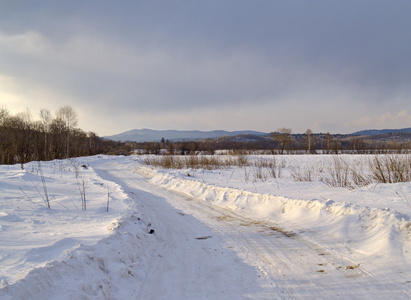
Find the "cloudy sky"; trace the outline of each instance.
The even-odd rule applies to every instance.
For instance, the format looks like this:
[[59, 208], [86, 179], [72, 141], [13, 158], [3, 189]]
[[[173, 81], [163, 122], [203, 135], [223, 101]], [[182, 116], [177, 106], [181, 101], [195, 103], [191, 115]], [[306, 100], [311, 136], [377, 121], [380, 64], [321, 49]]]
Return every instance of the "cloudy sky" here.
[[349, 133], [363, 129], [403, 128], [411, 126], [411, 0], [361, 0], [287, 1], [277, 0], [139, 1], [69, 1], [47, 0], [39, 1], [0, 1], [0, 104], [16, 114], [30, 108], [34, 118], [38, 117], [40, 109], [47, 108], [52, 112], [65, 105], [70, 105], [79, 114], [79, 127], [86, 131], [93, 131], [102, 136], [137, 128], [193, 130], [254, 130], [270, 132], [282, 127], [292, 128], [295, 133], [304, 132], [309, 128], [316, 132]]

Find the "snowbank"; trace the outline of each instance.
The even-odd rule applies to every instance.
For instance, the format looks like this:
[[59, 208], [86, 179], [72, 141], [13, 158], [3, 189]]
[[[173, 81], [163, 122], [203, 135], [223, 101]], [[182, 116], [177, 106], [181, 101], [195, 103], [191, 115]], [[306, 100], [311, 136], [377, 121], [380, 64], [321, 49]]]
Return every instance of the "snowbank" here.
[[[214, 185], [207, 183], [207, 177], [202, 175], [201, 180], [186, 174], [200, 174], [202, 171], [184, 170], [171, 172], [142, 166], [137, 166], [136, 172], [149, 178], [151, 182], [162, 187], [189, 195], [222, 207], [227, 207], [245, 216], [280, 224], [289, 232], [305, 232], [306, 236], [314, 238], [319, 242], [344, 251], [358, 253], [362, 261], [366, 255], [368, 262], [378, 257], [387, 264], [391, 264], [395, 261], [400, 264], [404, 262], [411, 263], [410, 257], [411, 221], [410, 215], [394, 211], [389, 208], [372, 208], [348, 202], [339, 202], [329, 199], [317, 199], [305, 200], [289, 198], [272, 194], [263, 194], [249, 191], [255, 186], [242, 182], [243, 186], [249, 190]], [[224, 180], [220, 180], [220, 184], [224, 184]], [[230, 184], [235, 180], [232, 177]]]
[[[26, 164], [22, 170], [20, 165], [6, 166], [0, 166], [0, 184], [1, 190], [0, 209], [0, 282], [5, 286], [25, 277], [30, 270], [36, 267], [44, 266], [50, 261], [63, 259], [67, 257], [67, 251], [78, 249], [82, 244], [92, 245], [111, 233], [111, 224], [128, 211], [133, 204], [129, 202], [121, 187], [111, 182], [101, 179], [89, 165], [95, 161], [111, 158], [107, 157], [89, 157], [67, 160], [57, 160], [49, 162], [33, 162]], [[87, 203], [86, 210], [82, 210], [82, 202], [83, 192]], [[107, 203], [109, 199], [109, 208], [107, 212]], [[46, 207], [49, 200], [50, 208]]]
[[[5, 300], [18, 299], [57, 299], [61, 300], [78, 299], [127, 299], [130, 289], [135, 285], [135, 281], [144, 277], [146, 269], [143, 265], [147, 260], [145, 256], [156, 243], [152, 243], [153, 237], [143, 230], [146, 224], [134, 215], [121, 219], [114, 223], [109, 228], [112, 234], [93, 245], [79, 245], [74, 249], [67, 251], [66, 257], [62, 260], [55, 260], [48, 262], [42, 267], [34, 268], [22, 279], [9, 288], [5, 283], [0, 291], [0, 298]], [[137, 251], [144, 248], [149, 251]], [[120, 226], [122, 230], [115, 230]]]

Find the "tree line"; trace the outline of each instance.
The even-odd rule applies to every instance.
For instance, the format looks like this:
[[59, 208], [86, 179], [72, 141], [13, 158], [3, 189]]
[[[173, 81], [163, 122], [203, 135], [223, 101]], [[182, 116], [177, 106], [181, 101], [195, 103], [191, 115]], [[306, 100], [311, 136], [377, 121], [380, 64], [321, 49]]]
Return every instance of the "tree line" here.
[[199, 152], [213, 154], [218, 150], [228, 150], [236, 152], [243, 152], [259, 150], [274, 154], [295, 153], [344, 153], [367, 153], [402, 152], [411, 150], [411, 134], [403, 133], [366, 137], [325, 133], [314, 134], [309, 128], [304, 134], [293, 134], [290, 128], [281, 128], [265, 137], [258, 136], [244, 135], [233, 137], [223, 137], [198, 141], [183, 141], [173, 142], [163, 138], [158, 142], [147, 142], [143, 143], [129, 142], [117, 142], [103, 139], [92, 132], [85, 132], [78, 127], [78, 115], [70, 106], [63, 106], [57, 110], [54, 116], [48, 109], [42, 109], [39, 114], [40, 120], [34, 121], [31, 113], [28, 109], [24, 112], [13, 115], [4, 107], [0, 107], [0, 164], [23, 164], [30, 161], [42, 161], [100, 154], [128, 155], [137, 148], [140, 153], [151, 154], [195, 154]]
[[290, 128], [281, 128], [265, 137], [248, 135], [241, 135], [234, 137], [224, 136], [219, 138], [196, 141], [179, 141], [173, 142], [164, 138], [158, 142], [150, 142], [138, 143], [128, 142], [131, 149], [139, 149], [140, 153], [149, 154], [177, 154], [182, 155], [200, 153], [214, 154], [218, 150], [228, 150], [236, 152], [248, 152], [256, 150], [261, 150], [273, 154], [298, 153], [309, 153], [314, 154], [318, 153], [329, 154], [347, 153], [368, 154], [372, 153], [405, 152], [411, 150], [411, 134], [403, 133], [392, 135], [388, 134], [379, 136], [355, 136], [347, 134], [313, 133], [309, 128], [304, 134], [293, 134]]
[[40, 120], [34, 121], [31, 113], [28, 109], [24, 112], [13, 115], [4, 107], [0, 108], [0, 164], [13, 164], [18, 163], [23, 164], [30, 161], [41, 161], [99, 154], [103, 153], [124, 154], [127, 150], [124, 143], [103, 140], [92, 132], [85, 132], [77, 127], [78, 121], [77, 113], [69, 106], [63, 106], [57, 110], [54, 116], [49, 110], [43, 108], [40, 112]]

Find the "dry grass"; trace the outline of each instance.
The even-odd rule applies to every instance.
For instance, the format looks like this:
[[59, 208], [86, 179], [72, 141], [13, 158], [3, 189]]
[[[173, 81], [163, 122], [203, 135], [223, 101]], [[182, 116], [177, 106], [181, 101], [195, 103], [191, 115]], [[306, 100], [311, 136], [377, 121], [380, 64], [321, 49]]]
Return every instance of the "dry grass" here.
[[371, 158], [366, 157], [359, 161], [353, 162], [348, 162], [342, 158], [337, 156], [333, 157], [333, 161], [320, 178], [320, 180], [330, 186], [337, 187], [344, 187], [353, 188], [359, 186], [365, 186], [371, 183], [390, 183], [407, 182], [411, 181], [411, 156], [408, 154], [386, 154], [382, 155], [376, 155], [370, 159]]
[[211, 156], [195, 155], [179, 156], [165, 155], [163, 156], [148, 157], [144, 159], [144, 164], [163, 168], [168, 169], [203, 169], [207, 170], [220, 169], [224, 169], [235, 166], [239, 166], [239, 167], [247, 165], [248, 161], [246, 156], [241, 155], [237, 156]]
[[[372, 183], [388, 183], [407, 182], [411, 181], [411, 154], [379, 154], [381, 155], [359, 157], [354, 160], [345, 158], [344, 156], [325, 156], [322, 164], [314, 163], [303, 166], [292, 166], [287, 173], [296, 181], [320, 181], [331, 187], [345, 187], [350, 189], [368, 185]], [[152, 156], [144, 159], [145, 164], [167, 169], [202, 169], [206, 170], [225, 169], [234, 167], [243, 168], [245, 182], [251, 181], [254, 182], [261, 181], [266, 182], [270, 177], [275, 179], [283, 177], [283, 171], [287, 165], [285, 158], [268, 157], [262, 156], [251, 159], [245, 155], [241, 154], [239, 155], [215, 155], [211, 156], [203, 155], [172, 156], [168, 155], [162, 156]]]
[[320, 180], [329, 186], [338, 187], [347, 187], [351, 188], [352, 184], [350, 174], [350, 167], [347, 162], [342, 159], [342, 158], [338, 156], [334, 156], [332, 160], [331, 164], [325, 171], [320, 178]]
[[314, 180], [315, 180], [316, 176], [315, 173], [316, 175], [315, 169], [312, 167], [305, 166], [304, 168], [298, 167], [293, 167], [291, 170], [291, 175], [295, 181], [306, 182], [310, 182]]
[[411, 181], [411, 155], [378, 155], [369, 161], [370, 171], [371, 171], [373, 180], [382, 183], [390, 183], [407, 182]]

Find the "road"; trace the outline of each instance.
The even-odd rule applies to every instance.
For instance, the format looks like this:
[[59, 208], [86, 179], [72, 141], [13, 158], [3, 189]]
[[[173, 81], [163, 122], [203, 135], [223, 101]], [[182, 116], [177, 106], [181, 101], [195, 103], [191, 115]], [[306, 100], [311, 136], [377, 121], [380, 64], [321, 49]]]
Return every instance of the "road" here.
[[119, 164], [105, 162], [93, 167], [103, 179], [112, 181], [121, 186], [130, 198], [137, 203], [139, 215], [154, 232], [157, 244], [140, 271], [143, 275], [134, 288], [138, 299], [381, 299], [411, 299], [410, 293], [405, 286], [384, 277], [375, 275], [366, 270], [360, 263], [334, 249], [330, 249], [316, 242], [313, 234], [307, 234], [304, 230], [293, 232], [274, 222], [249, 218], [245, 212], [240, 214], [228, 208], [216, 206], [202, 200], [151, 184], [148, 179]]

